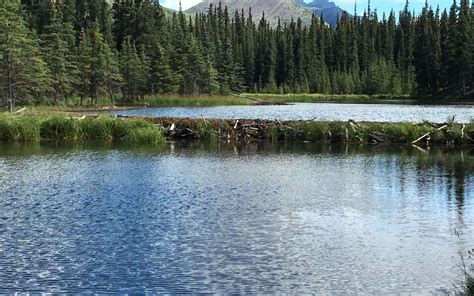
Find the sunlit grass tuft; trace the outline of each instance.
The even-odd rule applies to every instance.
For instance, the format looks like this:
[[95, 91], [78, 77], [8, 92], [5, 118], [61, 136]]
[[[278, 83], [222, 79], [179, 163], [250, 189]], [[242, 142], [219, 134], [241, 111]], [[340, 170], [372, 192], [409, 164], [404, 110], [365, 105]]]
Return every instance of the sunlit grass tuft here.
[[0, 141], [38, 141], [40, 138], [40, 132], [38, 123], [37, 119], [25, 117], [25, 118], [12, 115], [8, 114], [0, 114]]
[[243, 94], [246, 96], [265, 101], [273, 103], [302, 103], [325, 102], [336, 102], [359, 103], [367, 103], [383, 101], [396, 100], [398, 101], [403, 100], [411, 100], [412, 98], [405, 96], [377, 95], [368, 96], [370, 95], [346, 94], [333, 95], [329, 94], [278, 94], [250, 93], [248, 94]]
[[41, 138], [46, 139], [69, 140], [75, 140], [81, 138], [81, 126], [79, 120], [73, 118], [61, 116], [51, 116], [44, 119], [40, 120], [40, 134]]
[[158, 95], [156, 96], [148, 96], [143, 99], [140, 103], [146, 104], [151, 107], [155, 107], [188, 106], [192, 107], [207, 106], [218, 106], [241, 105], [248, 105], [252, 103], [251, 100], [239, 97], [229, 96], [213, 96], [197, 95], [189, 96], [167, 95]]
[[198, 124], [196, 128], [196, 135], [198, 138], [214, 141], [218, 140], [218, 135], [214, 128], [211, 124], [205, 123], [200, 123], [202, 124]]
[[128, 119], [114, 118], [107, 116], [102, 116], [98, 118], [76, 118], [61, 116], [21, 116], [6, 114], [0, 114], [0, 141], [19, 142], [46, 140], [87, 141], [89, 140], [109, 142], [107, 141], [119, 141], [132, 144], [156, 144], [163, 143], [165, 139], [162, 131], [151, 123], [140, 119]]
[[145, 127], [141, 127], [129, 130], [128, 134], [123, 138], [124, 142], [132, 145], [145, 144], [157, 145], [163, 143], [164, 143], [165, 139], [163, 134], [160, 130], [155, 127], [149, 126]]

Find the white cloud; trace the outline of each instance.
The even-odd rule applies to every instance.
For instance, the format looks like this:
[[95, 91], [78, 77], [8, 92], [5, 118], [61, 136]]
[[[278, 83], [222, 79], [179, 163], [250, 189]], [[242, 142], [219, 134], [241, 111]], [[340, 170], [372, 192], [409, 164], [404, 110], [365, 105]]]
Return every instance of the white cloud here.
[[[159, 3], [165, 7], [171, 8], [177, 10], [179, 9], [179, 0], [163, 0]], [[201, 0], [181, 0], [181, 2], [183, 10], [185, 10], [201, 2]]]

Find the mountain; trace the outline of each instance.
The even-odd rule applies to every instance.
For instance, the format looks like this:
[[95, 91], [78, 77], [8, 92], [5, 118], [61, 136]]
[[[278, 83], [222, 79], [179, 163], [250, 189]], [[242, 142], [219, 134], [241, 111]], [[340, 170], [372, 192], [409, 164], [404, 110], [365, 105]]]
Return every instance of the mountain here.
[[282, 22], [290, 22], [292, 18], [296, 20], [298, 17], [302, 19], [303, 23], [309, 24], [311, 20], [312, 14], [311, 10], [306, 7], [299, 5], [295, 2], [300, 0], [205, 0], [185, 11], [188, 13], [204, 12], [209, 9], [210, 4], [216, 6], [221, 2], [223, 7], [227, 6], [230, 15], [232, 16], [237, 9], [239, 12], [243, 9], [247, 15], [249, 7], [251, 7], [253, 19], [258, 22], [264, 12], [267, 19], [272, 25], [276, 24], [279, 17]]
[[328, 0], [313, 0], [312, 2], [306, 3], [302, 0], [297, 0], [296, 4], [307, 8], [311, 10], [318, 16], [322, 16], [325, 22], [334, 26], [337, 24], [338, 19], [344, 11], [338, 6], [335, 3]]
[[223, 6], [227, 6], [231, 17], [236, 10], [241, 11], [242, 9], [247, 13], [250, 6], [252, 9], [252, 14], [255, 21], [258, 22], [264, 12], [269, 22], [273, 25], [277, 24], [278, 17], [283, 22], [289, 22], [292, 18], [295, 20], [300, 17], [304, 24], [310, 24], [312, 13], [313, 13], [324, 18], [325, 22], [332, 25], [336, 25], [339, 16], [342, 14], [343, 10], [334, 3], [327, 0], [314, 0], [309, 3], [305, 3], [304, 0], [205, 0], [185, 11], [188, 13], [203, 12], [208, 10], [210, 4], [216, 6], [221, 2]]

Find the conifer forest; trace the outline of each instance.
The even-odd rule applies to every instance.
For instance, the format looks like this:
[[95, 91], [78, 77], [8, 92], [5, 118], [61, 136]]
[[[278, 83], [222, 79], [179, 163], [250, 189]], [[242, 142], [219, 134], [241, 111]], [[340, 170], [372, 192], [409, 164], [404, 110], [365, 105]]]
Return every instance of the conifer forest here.
[[150, 0], [117, 0], [112, 3], [104, 0], [60, 0], [56, 1], [8, 0], [0, 2], [0, 94], [4, 107], [9, 108], [23, 104], [60, 104], [75, 96], [84, 104], [94, 104], [100, 96], [113, 100], [139, 101], [144, 95], [173, 94], [212, 94], [226, 95], [244, 92], [269, 93], [378, 94], [425, 96], [440, 98], [454, 97], [472, 98], [474, 91], [474, 8], [468, 0], [454, 1], [450, 9], [442, 11], [427, 4], [420, 13], [412, 13], [408, 1], [404, 11], [381, 15], [367, 7], [359, 18], [343, 12], [336, 26], [331, 26], [315, 15], [307, 25], [299, 19], [271, 26], [264, 16], [256, 18], [250, 12], [230, 11], [222, 5], [210, 6], [206, 13], [189, 14], [171, 11]]

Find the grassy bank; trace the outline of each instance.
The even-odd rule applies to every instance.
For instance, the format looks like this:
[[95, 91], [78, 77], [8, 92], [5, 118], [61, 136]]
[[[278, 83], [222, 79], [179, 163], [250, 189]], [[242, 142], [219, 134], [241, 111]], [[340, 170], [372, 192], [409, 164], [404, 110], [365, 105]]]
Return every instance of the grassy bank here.
[[248, 105], [252, 104], [252, 100], [246, 98], [231, 96], [201, 96], [199, 95], [193, 96], [165, 95], [159, 96], [149, 96], [145, 97], [141, 103], [145, 104], [150, 107], [178, 107], [182, 106], [183, 107], [188, 106], [192, 107], [207, 106], [220, 106], [243, 105]]
[[260, 100], [272, 103], [301, 103], [324, 102], [333, 102], [356, 103], [373, 103], [394, 101], [401, 102], [415, 102], [414, 98], [409, 96], [402, 96], [380, 95], [366, 95], [344, 94], [339, 95], [319, 94], [265, 94], [261, 93], [257, 94], [250, 94], [244, 94], [244, 96], [251, 97]]
[[98, 105], [91, 104], [90, 100], [84, 100], [81, 106], [79, 98], [72, 98], [63, 106], [79, 108], [77, 107], [88, 108], [114, 106], [118, 106], [141, 107], [145, 106], [152, 107], [170, 107], [217, 106], [242, 105], [247, 105], [252, 104], [252, 100], [247, 98], [235, 96], [205, 95], [189, 95], [168, 94], [164, 95], [150, 95], [131, 102], [128, 98], [120, 98], [113, 101], [107, 98], [98, 98]]
[[151, 123], [147, 121], [138, 119], [118, 119], [106, 116], [81, 118], [77, 118], [61, 116], [21, 116], [6, 114], [0, 114], [0, 141], [17, 142], [33, 142], [49, 140], [84, 141], [90, 140], [99, 141], [118, 141], [130, 144], [150, 144], [154, 145], [163, 143], [165, 139], [162, 132]]
[[277, 104], [286, 103], [315, 103], [320, 102], [343, 103], [358, 103], [375, 104], [379, 103], [408, 104], [474, 104], [472, 100], [455, 97], [441, 96], [423, 96], [393, 95], [385, 95], [381, 94], [377, 95], [347, 94], [339, 94], [335, 95], [327, 94], [267, 94], [261, 93], [253, 94], [249, 93], [242, 96], [249, 97], [269, 103]]
[[387, 143], [410, 144], [417, 140], [416, 144], [421, 146], [434, 144], [454, 146], [467, 145], [474, 145], [474, 122], [464, 125], [453, 123], [442, 125], [436, 125], [426, 122], [417, 124], [407, 123], [365, 123], [343, 122], [326, 122], [304, 121], [283, 122], [259, 120], [208, 120], [161, 118], [148, 118], [156, 123], [162, 125], [165, 130], [174, 124], [175, 129], [164, 132], [168, 137], [175, 138], [189, 137], [203, 139], [243, 140], [262, 139], [274, 141], [290, 141], [324, 143], [347, 143], [376, 144]]
[[112, 101], [107, 98], [99, 98], [97, 105], [91, 104], [90, 99], [85, 99], [81, 106], [80, 98], [74, 97], [69, 99], [65, 102], [58, 103], [58, 104], [17, 106], [14, 111], [21, 110], [20, 114], [31, 115], [39, 115], [43, 116], [56, 115], [62, 115], [67, 116], [72, 114], [79, 116], [85, 112], [91, 114], [98, 114], [105, 111], [134, 108], [153, 107], [194, 107], [217, 106], [248, 105], [259, 103], [258, 101], [247, 98], [232, 96], [200, 96], [160, 95], [158, 96], [149, 96], [134, 102], [123, 99], [119, 99]]

